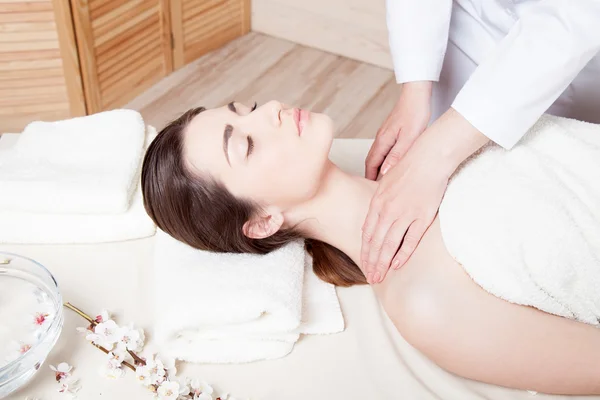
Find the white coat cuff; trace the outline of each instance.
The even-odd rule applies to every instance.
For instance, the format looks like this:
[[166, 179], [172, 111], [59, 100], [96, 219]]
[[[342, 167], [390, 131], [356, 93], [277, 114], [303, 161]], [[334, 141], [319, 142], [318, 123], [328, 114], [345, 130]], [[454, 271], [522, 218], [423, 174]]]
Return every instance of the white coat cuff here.
[[533, 120], [525, 119], [525, 114], [517, 115], [512, 115], [501, 107], [483, 98], [483, 96], [474, 96], [470, 95], [462, 90], [456, 97], [451, 107], [464, 117], [471, 124], [492, 141], [503, 147], [505, 149], [509, 150], [521, 139], [524, 134], [535, 121], [535, 114], [529, 114], [534, 116]]
[[437, 82], [440, 76], [441, 66], [433, 65], [430, 61], [417, 57], [407, 57], [404, 55], [401, 57], [394, 57], [394, 71], [397, 84], [398, 83], [402, 83], [420, 81], [430, 81]]

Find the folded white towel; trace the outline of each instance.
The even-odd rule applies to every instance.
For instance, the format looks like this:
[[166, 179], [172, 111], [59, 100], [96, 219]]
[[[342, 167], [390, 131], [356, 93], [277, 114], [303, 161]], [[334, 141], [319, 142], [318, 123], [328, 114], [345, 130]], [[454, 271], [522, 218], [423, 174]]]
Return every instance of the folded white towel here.
[[47, 213], [84, 214], [121, 213], [127, 210], [136, 186], [134, 179], [141, 158], [144, 141], [145, 126], [141, 114], [132, 110], [120, 109], [54, 122], [31, 122], [25, 129], [14, 147], [0, 154], [0, 210]]
[[306, 254], [302, 241], [297, 241], [267, 255], [216, 253], [196, 250], [178, 241], [158, 229], [155, 239], [154, 277], [157, 286], [155, 297], [155, 337], [163, 351], [178, 359], [194, 362], [211, 363], [238, 363], [283, 357], [291, 351], [300, 334], [324, 334], [340, 332], [344, 329], [344, 322], [335, 287], [318, 279], [312, 270], [312, 259]]
[[[140, 185], [141, 159], [140, 164], [136, 169], [134, 179], [136, 189], [129, 207], [121, 214], [67, 214], [33, 213], [18, 211], [0, 211], [0, 243], [54, 244], [97, 243], [119, 241], [141, 238], [151, 236], [155, 233], [156, 227], [145, 211]], [[146, 148], [156, 136], [156, 131], [153, 127], [148, 126], [144, 145], [142, 149]], [[94, 196], [94, 193], [80, 193], [83, 202], [88, 201], [88, 197]]]
[[519, 144], [509, 151], [492, 144], [464, 165], [451, 180], [440, 209], [440, 220], [444, 241], [449, 251], [477, 283], [492, 294], [518, 304], [532, 306], [544, 311], [595, 325], [600, 324], [600, 126], [569, 119], [545, 115], [536, 123]]

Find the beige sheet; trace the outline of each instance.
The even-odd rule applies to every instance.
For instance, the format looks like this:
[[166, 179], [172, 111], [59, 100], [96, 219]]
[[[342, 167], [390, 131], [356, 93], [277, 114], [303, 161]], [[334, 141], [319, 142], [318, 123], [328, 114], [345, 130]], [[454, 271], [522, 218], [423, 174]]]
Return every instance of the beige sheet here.
[[[290, 355], [282, 359], [238, 365], [179, 365], [180, 374], [202, 378], [212, 384], [217, 392], [226, 391], [239, 398], [251, 398], [255, 400], [360, 399], [443, 399], [454, 400], [489, 399], [577, 399], [572, 397], [532, 395], [525, 391], [515, 391], [458, 378], [440, 369], [409, 346], [397, 332], [381, 308], [370, 287], [337, 288], [347, 327], [343, 333], [329, 336], [303, 336]], [[102, 245], [46, 246], [0, 245], [0, 251], [16, 252], [40, 261], [54, 273], [62, 290], [64, 299], [91, 313], [108, 308], [118, 313], [117, 320], [122, 323], [133, 322], [142, 327], [151, 327], [152, 311], [147, 305], [154, 284], [147, 272], [150, 266], [153, 238]], [[75, 330], [75, 326], [84, 326], [84, 320], [65, 309], [66, 316], [63, 334], [48, 360], [51, 365], [65, 360], [75, 366], [74, 374], [81, 379], [82, 389], [78, 398], [86, 400], [106, 399], [151, 399], [152, 395], [137, 383], [131, 371], [119, 380], [108, 380], [97, 372], [105, 355], [85, 342]], [[331, 157], [347, 169], [362, 173], [364, 159], [370, 140], [337, 140]], [[27, 396], [35, 396], [44, 400], [65, 399], [58, 391], [47, 363], [28, 387], [10, 398], [23, 400]], [[160, 290], [178, 290], [174, 287]]]

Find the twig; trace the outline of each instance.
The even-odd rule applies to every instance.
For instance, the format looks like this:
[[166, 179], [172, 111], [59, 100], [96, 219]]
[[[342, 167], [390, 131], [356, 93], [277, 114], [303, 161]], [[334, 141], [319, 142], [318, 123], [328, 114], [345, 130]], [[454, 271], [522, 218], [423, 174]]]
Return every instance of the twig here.
[[134, 353], [133, 351], [129, 350], [127, 350], [130, 355], [131, 355], [134, 360], [135, 363], [140, 364], [144, 366], [146, 365], [146, 361], [141, 358]]
[[65, 305], [64, 306], [69, 309], [70, 309], [78, 314], [82, 317], [86, 319], [91, 324], [95, 326], [96, 325], [96, 321], [92, 319], [89, 315], [86, 314], [82, 311], [68, 302], [63, 304]]
[[[93, 326], [97, 325], [96, 321], [94, 320], [88, 315], [78, 308], [68, 302], [64, 304], [65, 307], [73, 311], [88, 321]], [[101, 346], [94, 343], [90, 342], [93, 346], [107, 354], [111, 353], [107, 349]], [[128, 350], [129, 354], [137, 361], [142, 363], [145, 365], [144, 361], [132, 352]], [[135, 372], [136, 368], [132, 365], [126, 361], [121, 362], [133, 371]]]
[[[105, 354], [109, 354], [110, 353], [107, 349], [103, 347], [90, 342], [93, 346], [99, 349], [105, 353]], [[122, 361], [122, 363], [133, 371], [135, 372], [136, 371], [135, 367], [126, 361]]]

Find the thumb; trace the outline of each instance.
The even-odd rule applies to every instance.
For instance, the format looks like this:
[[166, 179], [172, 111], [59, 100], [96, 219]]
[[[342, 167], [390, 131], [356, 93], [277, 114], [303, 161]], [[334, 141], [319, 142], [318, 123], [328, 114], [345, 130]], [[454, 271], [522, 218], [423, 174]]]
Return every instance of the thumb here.
[[404, 155], [408, 149], [407, 145], [405, 150], [400, 140], [390, 151], [384, 161], [381, 168], [381, 176], [385, 175], [388, 171], [398, 163]]
[[389, 152], [382, 164], [381, 171], [381, 175], [383, 176], [403, 158], [416, 140], [419, 135], [410, 134], [410, 131], [404, 131], [399, 134], [396, 142], [392, 148]]

